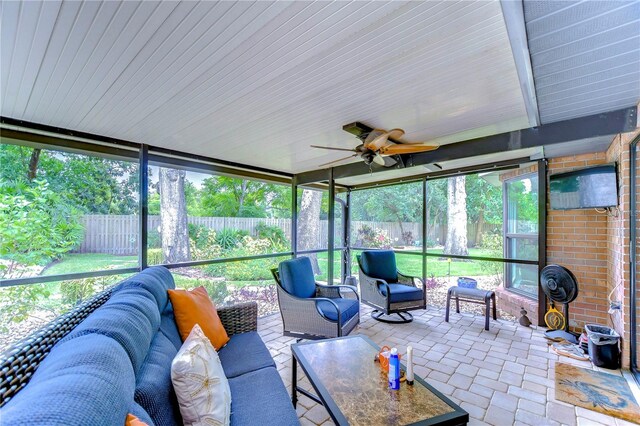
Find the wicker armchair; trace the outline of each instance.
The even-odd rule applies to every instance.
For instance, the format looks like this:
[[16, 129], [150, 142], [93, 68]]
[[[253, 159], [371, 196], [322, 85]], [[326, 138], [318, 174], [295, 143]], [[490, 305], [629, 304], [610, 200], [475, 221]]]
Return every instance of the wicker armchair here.
[[[403, 274], [396, 269], [395, 253], [391, 250], [373, 250], [371, 251], [363, 251], [357, 258], [359, 266], [360, 288], [362, 302], [374, 308], [371, 318], [388, 323], [407, 323], [413, 321], [413, 315], [407, 311], [419, 309], [426, 309], [426, 290], [423, 280], [419, 278]], [[399, 315], [399, 320], [385, 318], [381, 316], [389, 316], [394, 314]]]
[[[359, 309], [359, 298], [355, 287], [343, 285], [322, 285], [315, 282], [312, 266], [309, 258], [301, 257], [281, 262], [278, 269], [271, 269], [272, 273], [277, 283], [277, 290], [278, 300], [283, 322], [284, 336], [295, 337], [302, 339], [320, 339], [347, 336], [360, 322]], [[343, 297], [349, 295], [354, 297]]]

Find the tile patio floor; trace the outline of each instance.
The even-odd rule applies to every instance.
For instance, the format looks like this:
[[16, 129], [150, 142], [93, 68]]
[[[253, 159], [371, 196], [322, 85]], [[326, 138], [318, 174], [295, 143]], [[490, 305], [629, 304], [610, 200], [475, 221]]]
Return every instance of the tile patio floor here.
[[[469, 425], [596, 425], [628, 426], [633, 424], [595, 412], [554, 400], [554, 364], [560, 359], [547, 345], [540, 331], [518, 326], [506, 320], [492, 321], [490, 331], [484, 331], [484, 317], [452, 313], [449, 323], [444, 322], [444, 310], [431, 308], [426, 311], [414, 311], [414, 321], [409, 324], [390, 325], [371, 320], [369, 307], [361, 306], [361, 325], [351, 334], [364, 334], [380, 345], [397, 346], [402, 354], [409, 343], [414, 347], [415, 373], [420, 376], [467, 411], [470, 416]], [[291, 356], [290, 345], [295, 339], [283, 337], [281, 318], [278, 313], [261, 318], [258, 324], [258, 330], [274, 358], [284, 382], [290, 393], [291, 381]], [[297, 410], [302, 425], [333, 425], [325, 408], [300, 394]], [[562, 362], [593, 368], [590, 363], [562, 357]], [[299, 383], [308, 390], [313, 390], [300, 368]]]

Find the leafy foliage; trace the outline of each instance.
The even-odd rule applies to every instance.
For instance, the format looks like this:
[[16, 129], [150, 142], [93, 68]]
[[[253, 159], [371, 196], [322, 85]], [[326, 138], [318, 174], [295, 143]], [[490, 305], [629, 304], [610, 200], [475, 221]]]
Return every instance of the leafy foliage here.
[[220, 246], [224, 250], [231, 250], [235, 248], [239, 244], [243, 237], [248, 235], [248, 231], [226, 228], [225, 228], [216, 233], [215, 240], [216, 244]]
[[27, 265], [43, 265], [59, 257], [79, 244], [83, 236], [83, 229], [78, 220], [79, 213], [76, 208], [70, 205], [56, 192], [50, 189], [48, 183], [43, 180], [33, 181], [33, 186], [22, 184], [11, 186], [0, 180], [0, 258], [9, 260], [9, 266], [4, 272], [10, 276], [16, 264]]
[[[47, 180], [50, 189], [58, 194], [67, 203], [86, 213], [101, 214], [132, 214], [137, 211], [138, 181], [138, 164], [98, 157], [67, 153], [48, 150], [42, 150], [37, 168], [36, 180]], [[2, 166], [1, 179], [12, 184], [29, 184], [28, 169], [29, 159], [33, 149], [20, 146], [1, 144], [0, 149], [0, 162]]]
[[268, 225], [263, 222], [261, 222], [256, 225], [255, 230], [259, 239], [268, 239], [271, 243], [272, 247], [277, 248], [281, 248], [283, 249], [278, 251], [286, 251], [288, 246], [289, 242], [284, 231], [281, 227]]
[[364, 225], [359, 228], [356, 241], [356, 245], [359, 247], [374, 248], [390, 248], [392, 243], [386, 231], [376, 228], [375, 229], [367, 225]]
[[206, 216], [227, 217], [288, 217], [290, 206], [290, 190], [287, 186], [222, 176], [213, 176], [203, 180], [201, 192], [201, 203], [202, 211]]

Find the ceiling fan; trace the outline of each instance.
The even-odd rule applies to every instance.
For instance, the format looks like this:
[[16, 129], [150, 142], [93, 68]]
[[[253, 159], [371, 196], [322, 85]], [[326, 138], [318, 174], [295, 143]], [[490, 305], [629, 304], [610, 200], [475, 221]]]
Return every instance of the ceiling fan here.
[[404, 130], [395, 128], [389, 131], [381, 129], [374, 129], [357, 137], [363, 142], [353, 149], [329, 147], [324, 146], [310, 145], [314, 148], [330, 150], [353, 152], [350, 156], [319, 165], [319, 167], [330, 165], [359, 156], [368, 165], [377, 164], [384, 167], [393, 167], [398, 162], [392, 156], [403, 154], [410, 154], [430, 151], [438, 148], [438, 144], [412, 143], [405, 142], [398, 140], [405, 134]]

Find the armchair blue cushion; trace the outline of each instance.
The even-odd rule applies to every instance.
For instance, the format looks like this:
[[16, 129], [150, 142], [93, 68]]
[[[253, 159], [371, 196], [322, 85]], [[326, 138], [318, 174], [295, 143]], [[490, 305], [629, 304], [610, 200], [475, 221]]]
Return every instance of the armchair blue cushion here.
[[316, 289], [315, 278], [310, 259], [305, 257], [298, 258], [284, 261], [279, 264], [279, 273], [282, 287], [289, 293], [300, 298], [310, 298], [315, 296]]
[[[418, 301], [423, 299], [423, 290], [416, 287], [402, 284], [389, 284], [389, 289], [391, 294], [390, 299], [391, 303], [413, 301]], [[384, 296], [387, 296], [387, 289], [385, 285], [381, 284], [379, 288], [381, 292]]]
[[369, 276], [384, 280], [389, 283], [395, 283], [398, 281], [397, 268], [395, 254], [392, 250], [368, 250], [361, 253], [361, 263], [364, 273]]
[[[359, 313], [359, 305], [358, 301], [354, 299], [338, 298], [332, 298], [331, 300], [337, 304], [341, 314], [341, 319], [342, 323], [345, 323]], [[330, 302], [320, 300], [316, 305], [319, 311], [328, 319], [334, 321], [338, 321], [338, 313], [334, 305]]]

